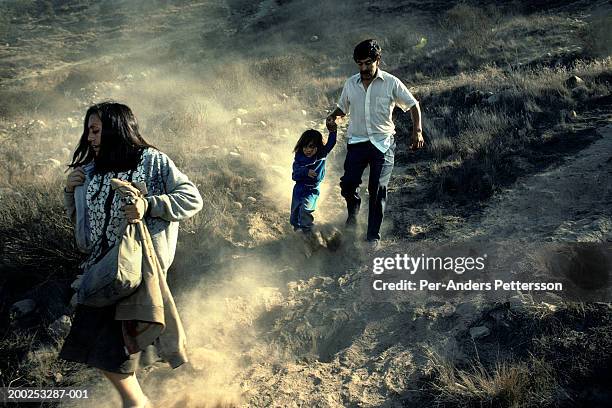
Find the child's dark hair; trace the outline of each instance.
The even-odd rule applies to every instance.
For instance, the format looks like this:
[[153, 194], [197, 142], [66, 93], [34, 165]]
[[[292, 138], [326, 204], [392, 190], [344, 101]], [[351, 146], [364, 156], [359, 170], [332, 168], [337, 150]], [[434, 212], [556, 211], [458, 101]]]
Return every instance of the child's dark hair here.
[[313, 129], [308, 129], [301, 135], [299, 139], [294, 148], [294, 153], [300, 151], [305, 147], [312, 143], [314, 143], [320, 151], [324, 147], [323, 142], [323, 138], [322, 134], [318, 131]]

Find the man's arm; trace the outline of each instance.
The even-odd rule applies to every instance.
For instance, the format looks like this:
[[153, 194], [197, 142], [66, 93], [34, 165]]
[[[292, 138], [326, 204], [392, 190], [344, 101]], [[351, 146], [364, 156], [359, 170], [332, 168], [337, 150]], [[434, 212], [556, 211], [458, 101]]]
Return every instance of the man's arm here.
[[413, 126], [411, 140], [409, 148], [413, 150], [419, 149], [424, 146], [424, 141], [422, 133], [422, 126], [421, 113], [419, 103], [405, 85], [400, 80], [396, 78], [394, 90], [394, 98], [399, 107], [405, 112], [409, 110], [412, 118]]
[[337, 107], [328, 115], [326, 120], [326, 124], [329, 130], [333, 130], [329, 126], [335, 126], [335, 122], [337, 117], [342, 117], [346, 116], [346, 112], [348, 112], [349, 104], [350, 104], [348, 96], [348, 80], [344, 83], [341, 94], [336, 105]]
[[410, 108], [410, 112], [412, 119], [413, 124], [413, 128], [411, 140], [410, 149], [414, 150], [422, 148], [424, 145], [424, 139], [422, 134], [421, 113], [418, 101], [415, 105]]

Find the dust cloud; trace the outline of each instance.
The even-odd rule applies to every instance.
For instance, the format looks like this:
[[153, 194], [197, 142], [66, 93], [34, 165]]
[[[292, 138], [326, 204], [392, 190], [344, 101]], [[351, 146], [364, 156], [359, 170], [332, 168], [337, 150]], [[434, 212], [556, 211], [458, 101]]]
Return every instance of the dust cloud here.
[[[4, 164], [8, 170], [0, 181], [10, 186], [19, 177], [29, 183], [60, 182], [82, 131], [84, 111], [92, 103], [113, 99], [131, 107], [139, 121], [143, 137], [166, 153], [197, 184], [205, 200], [204, 214], [189, 222], [178, 243], [181, 256], [175, 271], [179, 310], [187, 332], [191, 364], [174, 371], [163, 369], [143, 372], [145, 393], [160, 406], [220, 406], [240, 404], [248, 383], [236, 384], [236, 376], [253, 364], [274, 364], [292, 357], [280, 345], [260, 337], [261, 319], [283, 303], [287, 284], [301, 275], [300, 262], [309, 263], [308, 273], [317, 273], [317, 262], [296, 260], [291, 273], [287, 273], [287, 256], [273, 256], [273, 251], [284, 251], [291, 256], [302, 256], [304, 244], [299, 238], [287, 237], [289, 208], [293, 183], [291, 177], [292, 149], [303, 130], [314, 127], [325, 135], [324, 120], [344, 79], [354, 71], [350, 52], [358, 41], [373, 36], [382, 37], [390, 47], [403, 47], [408, 43], [417, 43], [420, 35], [404, 29], [396, 17], [381, 18], [376, 25], [360, 19], [353, 2], [290, 2], [282, 7], [274, 1], [139, 2], [109, 1], [93, 5], [84, 14], [56, 13], [49, 28], [80, 23], [88, 39], [76, 34], [53, 34], [43, 46], [24, 48], [25, 58], [41, 67], [37, 72], [26, 67], [9, 75], [2, 88], [6, 98], [0, 128], [11, 131], [18, 157]], [[330, 158], [318, 219], [322, 223], [336, 222], [343, 216], [343, 208], [337, 185], [343, 154], [342, 139]], [[245, 248], [267, 244], [273, 247], [246, 255], [214, 256], [215, 246], [225, 240]], [[106, 383], [96, 385], [103, 395], [114, 395]], [[52, 159], [53, 165], [42, 174], [39, 165]], [[35, 52], [46, 55], [46, 63]], [[255, 189], [257, 197], [246, 195]], [[105, 399], [111, 407], [117, 401]]]

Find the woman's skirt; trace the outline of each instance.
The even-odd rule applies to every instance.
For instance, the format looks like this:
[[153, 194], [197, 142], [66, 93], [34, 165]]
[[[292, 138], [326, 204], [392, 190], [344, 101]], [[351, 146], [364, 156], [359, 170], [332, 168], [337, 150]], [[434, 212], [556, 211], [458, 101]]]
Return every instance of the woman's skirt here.
[[81, 363], [110, 372], [127, 374], [135, 372], [139, 364], [140, 353], [129, 355], [125, 349], [122, 328], [122, 322], [114, 319], [115, 311], [115, 305], [100, 308], [81, 305], [77, 305], [70, 332], [66, 339], [60, 352], [59, 357], [65, 360]]

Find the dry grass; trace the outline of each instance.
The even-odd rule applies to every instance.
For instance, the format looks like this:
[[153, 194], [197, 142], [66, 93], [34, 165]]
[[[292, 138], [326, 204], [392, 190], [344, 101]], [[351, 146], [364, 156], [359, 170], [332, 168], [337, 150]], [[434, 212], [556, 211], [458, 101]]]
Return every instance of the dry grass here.
[[555, 400], [558, 387], [555, 377], [555, 373], [550, 364], [540, 359], [532, 358], [529, 363], [521, 362], [507, 362], [499, 361], [491, 368], [487, 369], [479, 361], [475, 363], [468, 369], [459, 369], [452, 364], [437, 357], [432, 357], [435, 369], [435, 379], [432, 385], [435, 406], [444, 407], [529, 407], [537, 405], [548, 406]]
[[[511, 157], [521, 155], [529, 157], [528, 151], [550, 141], [548, 133], [554, 129], [561, 135], [571, 124], [564, 113], [574, 109], [581, 113], [591, 108], [588, 102], [610, 93], [610, 84], [605, 80], [612, 67], [612, 60], [607, 59], [598, 61], [577, 63], [573, 68], [535, 68], [507, 71], [492, 67], [472, 75], [465, 74], [417, 87], [428, 119], [425, 123], [425, 132], [430, 138], [429, 149], [439, 164], [438, 183], [432, 193], [436, 196], [462, 197], [469, 201], [487, 199], [498, 187], [508, 185], [525, 170], [517, 167]], [[586, 86], [582, 94], [570, 91], [563, 82], [573, 74], [585, 78]]]

